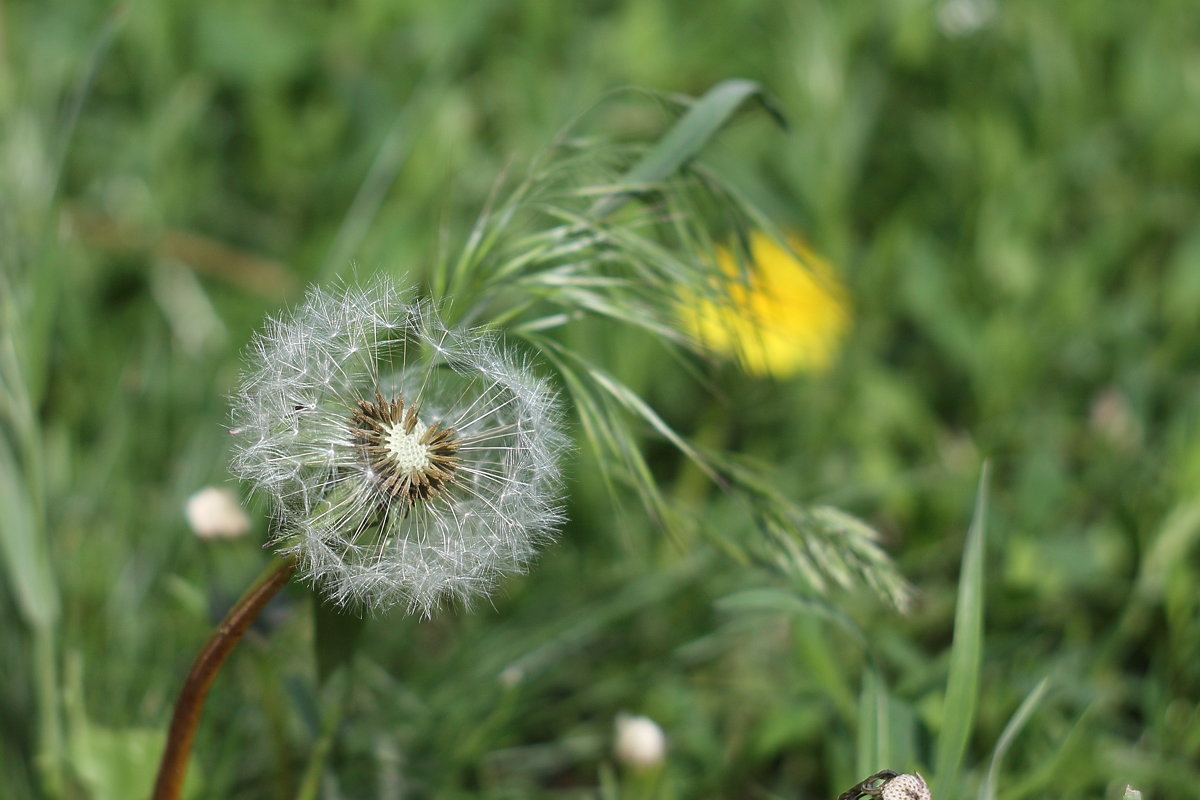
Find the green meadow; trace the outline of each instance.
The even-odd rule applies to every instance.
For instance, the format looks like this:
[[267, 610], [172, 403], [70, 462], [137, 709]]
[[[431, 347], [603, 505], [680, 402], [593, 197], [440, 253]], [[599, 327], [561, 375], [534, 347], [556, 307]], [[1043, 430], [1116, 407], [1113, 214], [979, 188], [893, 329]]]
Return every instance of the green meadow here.
[[[661, 245], [723, 248], [741, 232], [765, 226], [812, 249], [844, 293], [847, 324], [824, 366], [769, 375], [647, 336], [635, 310], [546, 318], [538, 334], [620, 384], [591, 408], [550, 358], [532, 361], [564, 397], [566, 523], [525, 574], [507, 576], [490, 595], [433, 614], [340, 615], [299, 579], [268, 604], [215, 680], [197, 732], [184, 797], [240, 800], [442, 798], [831, 800], [880, 769], [924, 775], [936, 800], [1106, 799], [1190, 797], [1200, 782], [1200, 16], [1193, 1], [1022, 0], [498, 2], [0, 2], [0, 798], [59, 800], [148, 799], [177, 693], [205, 638], [271, 559], [272, 507], [231, 474], [230, 400], [262, 320], [301, 304], [308, 286], [349, 287], [384, 276], [455, 311], [447, 267], [548, 150], [567, 140], [619, 160], [662, 143], [695, 99], [734, 77], [762, 88], [683, 154], [677, 169], [711, 180], [741, 212], [734, 222], [697, 202], [695, 229]], [[242, 498], [250, 532], [217, 540], [196, 535], [184, 512], [190, 496], [215, 485]], [[771, 497], [863, 522], [835, 532], [770, 527]], [[650, 717], [665, 735], [665, 752], [639, 767], [613, 741], [628, 716]], [[890, 559], [847, 568], [841, 536], [873, 538]], [[659, 188], [646, 184], [612, 218], [634, 220]], [[666, 292], [632, 286], [627, 302], [669, 309]], [[900, 575], [912, 589], [906, 611], [887, 600]], [[663, 230], [675, 223], [675, 207], [645, 212]], [[708, 452], [728, 455], [727, 469], [707, 470]]]

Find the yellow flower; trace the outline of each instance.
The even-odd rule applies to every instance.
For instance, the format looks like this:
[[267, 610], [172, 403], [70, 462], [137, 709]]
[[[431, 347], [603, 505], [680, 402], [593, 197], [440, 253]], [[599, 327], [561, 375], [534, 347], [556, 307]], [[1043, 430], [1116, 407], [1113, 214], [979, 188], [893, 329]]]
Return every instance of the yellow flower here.
[[848, 298], [830, 265], [795, 237], [789, 237], [790, 250], [765, 233], [754, 232], [749, 243], [752, 262], [743, 268], [728, 249], [718, 249], [717, 264], [730, 280], [718, 297], [699, 298], [682, 314], [693, 335], [713, 351], [736, 358], [748, 373], [786, 377], [802, 372], [822, 372], [831, 365], [850, 323], [851, 313]]

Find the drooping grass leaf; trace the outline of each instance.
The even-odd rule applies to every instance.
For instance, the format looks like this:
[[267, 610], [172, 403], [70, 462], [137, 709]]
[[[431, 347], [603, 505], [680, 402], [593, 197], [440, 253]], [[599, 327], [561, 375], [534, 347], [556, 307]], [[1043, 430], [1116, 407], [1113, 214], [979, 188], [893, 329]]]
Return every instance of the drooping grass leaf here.
[[[731, 79], [717, 84], [695, 103], [650, 152], [619, 181], [626, 191], [635, 192], [651, 187], [669, 177], [700, 152], [743, 104], [752, 99], [758, 99], [781, 125], [785, 125], [785, 120], [757, 82], [741, 79]], [[592, 209], [592, 216], [599, 218], [615, 211], [628, 198], [628, 194], [613, 194], [597, 202]]]

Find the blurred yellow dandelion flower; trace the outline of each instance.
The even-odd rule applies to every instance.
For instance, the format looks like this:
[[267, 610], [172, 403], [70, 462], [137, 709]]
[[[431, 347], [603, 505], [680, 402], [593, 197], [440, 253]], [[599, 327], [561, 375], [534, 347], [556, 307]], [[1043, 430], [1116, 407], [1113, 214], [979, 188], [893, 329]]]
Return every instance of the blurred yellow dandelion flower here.
[[719, 295], [695, 299], [682, 315], [693, 335], [713, 351], [735, 357], [749, 373], [786, 378], [800, 372], [822, 372], [831, 366], [852, 318], [847, 294], [830, 265], [797, 238], [789, 237], [787, 247], [761, 231], [752, 233], [750, 243], [751, 263], [743, 268], [730, 250], [722, 247], [717, 253], [717, 264], [730, 281]]

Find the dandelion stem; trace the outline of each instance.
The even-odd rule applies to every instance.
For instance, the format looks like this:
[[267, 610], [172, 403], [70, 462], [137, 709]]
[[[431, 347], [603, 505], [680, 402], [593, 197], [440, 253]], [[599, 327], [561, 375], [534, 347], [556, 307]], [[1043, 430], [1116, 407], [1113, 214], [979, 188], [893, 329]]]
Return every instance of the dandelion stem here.
[[296, 567], [294, 558], [276, 558], [225, 616], [195, 660], [177, 699], [156, 783], [152, 800], [178, 800], [181, 794], [191, 748], [207, 693], [225, 660], [272, 597], [288, 582]]

